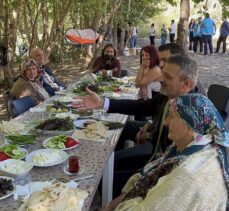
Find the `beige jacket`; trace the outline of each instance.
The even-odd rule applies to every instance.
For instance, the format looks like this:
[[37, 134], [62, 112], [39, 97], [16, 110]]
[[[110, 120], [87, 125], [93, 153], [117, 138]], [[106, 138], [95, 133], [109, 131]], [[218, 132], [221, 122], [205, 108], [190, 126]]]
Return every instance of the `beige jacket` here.
[[17, 99], [20, 98], [27, 96], [31, 96], [32, 98], [36, 103], [37, 104], [45, 100], [49, 97], [48, 93], [46, 92], [39, 80], [34, 81], [34, 82], [23, 79], [25, 78], [19, 77], [17, 81], [14, 84], [11, 90], [10, 91], [10, 95], [11, 95]]
[[[190, 156], [180, 165], [169, 174], [159, 179], [158, 184], [151, 189], [149, 191], [145, 199], [140, 198], [140, 197], [122, 202], [115, 210], [118, 211], [186, 211], [226, 211], [227, 189], [224, 180], [219, 162], [217, 158], [217, 152], [210, 146]], [[125, 192], [129, 192], [138, 178], [138, 175], [134, 175], [127, 183], [123, 190]]]

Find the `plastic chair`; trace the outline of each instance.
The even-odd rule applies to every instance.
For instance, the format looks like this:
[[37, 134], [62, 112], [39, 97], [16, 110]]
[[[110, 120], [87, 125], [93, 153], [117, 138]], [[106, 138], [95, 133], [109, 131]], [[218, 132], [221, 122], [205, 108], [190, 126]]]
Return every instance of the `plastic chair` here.
[[31, 108], [37, 105], [35, 103], [33, 100], [30, 96], [25, 96], [27, 97], [20, 98], [16, 100], [15, 99], [12, 103], [12, 107], [11, 110], [12, 110], [11, 114], [12, 118], [16, 117], [27, 111]]
[[216, 84], [213, 84], [209, 86], [208, 93], [207, 92], [208, 97], [212, 102], [217, 109], [221, 115], [223, 119], [224, 121], [227, 115], [226, 110], [226, 108], [227, 102], [229, 98], [229, 89], [228, 87]]

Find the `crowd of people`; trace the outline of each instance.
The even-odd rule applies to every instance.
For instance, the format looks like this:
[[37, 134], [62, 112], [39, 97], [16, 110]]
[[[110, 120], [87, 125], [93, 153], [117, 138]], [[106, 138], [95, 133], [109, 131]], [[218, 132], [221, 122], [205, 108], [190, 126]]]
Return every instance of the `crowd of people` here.
[[[223, 46], [221, 54], [222, 52], [222, 54], [226, 53], [226, 41], [229, 34], [229, 23], [227, 20], [226, 16], [223, 16], [219, 31], [219, 35], [216, 47], [214, 52], [213, 48], [213, 44], [212, 41], [213, 37], [216, 33], [216, 25], [213, 19], [211, 18], [209, 13], [206, 13], [204, 19], [201, 18], [203, 17], [196, 18], [198, 19], [191, 18], [190, 22], [188, 26], [189, 47], [189, 51], [203, 53], [203, 55], [207, 55], [208, 53], [213, 54], [213, 52], [215, 53], [219, 53], [221, 45], [222, 42]], [[161, 45], [164, 45], [167, 41], [168, 33], [169, 35], [169, 41], [170, 43], [174, 42], [176, 31], [177, 29], [176, 24], [174, 20], [172, 20], [169, 28], [167, 29], [164, 23], [160, 31], [161, 39]], [[151, 45], [155, 45], [156, 30], [154, 25], [156, 24], [152, 23], [149, 32], [150, 41]]]
[[[138, 121], [127, 120], [115, 149], [113, 188], [114, 200], [101, 209], [105, 211], [112, 210], [176, 210], [180, 211], [187, 210], [229, 210], [229, 180], [228, 161], [229, 133], [220, 115], [214, 106], [206, 96], [206, 92], [198, 75], [198, 64], [187, 55], [181, 55], [181, 48], [174, 40], [176, 28], [174, 20], [172, 20], [170, 30], [170, 43], [164, 44], [157, 48], [153, 45], [155, 34], [154, 25], [151, 26], [151, 45], [142, 48], [140, 54], [140, 64], [134, 85], [139, 89], [138, 99], [134, 100], [102, 98], [86, 87], [87, 96], [76, 97], [82, 100], [72, 102], [72, 107], [76, 109], [102, 109], [109, 113], [117, 113], [145, 117], [151, 117], [151, 121], [142, 120]], [[17, 99], [29, 95], [37, 104], [56, 94], [54, 93], [67, 87], [57, 80], [50, 68], [45, 63], [45, 53], [39, 48], [35, 48], [30, 51], [30, 59], [21, 65], [21, 74], [9, 93]], [[116, 55], [116, 51], [112, 45], [108, 44], [104, 48], [100, 57], [95, 60], [91, 73], [106, 75], [110, 74], [115, 77], [121, 77], [121, 65]], [[135, 143], [134, 147], [125, 148], [125, 140], [131, 140]], [[192, 19], [190, 26], [194, 38], [196, 24]], [[203, 38], [208, 44], [211, 39], [207, 34], [202, 34]], [[199, 28], [203, 27], [204, 23], [213, 24], [210, 20], [203, 20]], [[195, 41], [189, 44], [195, 49]]]

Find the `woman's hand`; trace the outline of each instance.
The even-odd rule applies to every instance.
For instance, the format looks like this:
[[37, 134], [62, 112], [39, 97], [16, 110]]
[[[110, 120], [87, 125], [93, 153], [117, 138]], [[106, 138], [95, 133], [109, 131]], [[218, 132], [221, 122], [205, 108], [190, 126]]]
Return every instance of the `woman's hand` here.
[[139, 90], [139, 99], [144, 99], [145, 101], [148, 97], [148, 92], [146, 87], [141, 87]]

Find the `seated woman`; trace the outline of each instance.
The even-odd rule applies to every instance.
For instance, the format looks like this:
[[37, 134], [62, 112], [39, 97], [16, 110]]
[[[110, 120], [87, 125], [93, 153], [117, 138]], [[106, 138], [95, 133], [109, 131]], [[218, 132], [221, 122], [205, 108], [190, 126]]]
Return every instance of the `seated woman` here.
[[11, 90], [10, 91], [10, 95], [17, 99], [20, 98], [27, 96], [31, 96], [35, 103], [38, 104], [43, 101], [50, 97], [49, 96], [47, 92], [46, 92], [38, 78], [38, 67], [35, 62], [35, 61], [31, 59], [30, 61], [24, 62], [21, 66], [21, 75], [14, 84]]
[[121, 68], [119, 60], [116, 57], [116, 50], [114, 49], [112, 44], [108, 44], [103, 48], [101, 56], [96, 59], [93, 65], [91, 73], [96, 73], [100, 72], [103, 74], [101, 75], [107, 76], [108, 72], [108, 70], [112, 70], [112, 76], [115, 77], [120, 77], [121, 75]]
[[147, 46], [142, 48], [140, 55], [140, 68], [139, 68], [135, 82], [135, 87], [140, 88], [139, 91], [139, 98], [142, 99], [150, 99], [158, 94], [160, 90], [161, 85], [160, 84], [159, 79], [161, 76], [161, 71], [158, 65], [159, 65], [159, 55], [157, 49], [153, 46]]
[[229, 206], [228, 194], [229, 186], [229, 179], [227, 157], [227, 148], [229, 145], [229, 132], [225, 127], [219, 113], [209, 99], [199, 94], [187, 94], [177, 98], [171, 102], [170, 113], [165, 122], [169, 130], [169, 138], [174, 142], [168, 149], [164, 156], [153, 162], [146, 165], [140, 174], [136, 174], [131, 177], [123, 189], [122, 194], [101, 210], [112, 210], [121, 211], [132, 210], [168, 211], [174, 210], [178, 211], [201, 210], [228, 210]]

